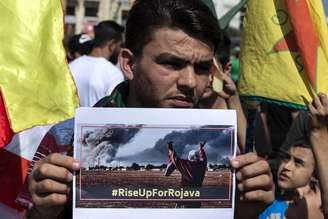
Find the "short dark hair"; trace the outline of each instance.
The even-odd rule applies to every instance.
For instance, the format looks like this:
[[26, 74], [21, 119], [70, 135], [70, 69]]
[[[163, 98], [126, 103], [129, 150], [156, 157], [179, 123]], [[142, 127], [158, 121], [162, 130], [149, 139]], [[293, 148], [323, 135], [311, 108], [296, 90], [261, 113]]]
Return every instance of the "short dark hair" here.
[[129, 13], [126, 28], [126, 34], [125, 38], [126, 48], [130, 49], [136, 56], [141, 55], [143, 47], [151, 40], [152, 35], [155, 30], [164, 27], [180, 29], [192, 37], [200, 40], [208, 45], [213, 46], [215, 50], [220, 41], [221, 33], [218, 21], [207, 6], [200, 0], [136, 0]]
[[102, 47], [108, 42], [112, 40], [118, 41], [122, 40], [122, 35], [124, 31], [124, 27], [116, 23], [115, 21], [107, 20], [108, 21], [103, 21], [94, 27], [95, 38], [94, 39], [94, 47]]
[[90, 53], [93, 45], [93, 41], [91, 37], [86, 34], [82, 34], [84, 33], [81, 34], [73, 35], [69, 40], [67, 44], [67, 48], [71, 54], [78, 53], [81, 55], [85, 55]]

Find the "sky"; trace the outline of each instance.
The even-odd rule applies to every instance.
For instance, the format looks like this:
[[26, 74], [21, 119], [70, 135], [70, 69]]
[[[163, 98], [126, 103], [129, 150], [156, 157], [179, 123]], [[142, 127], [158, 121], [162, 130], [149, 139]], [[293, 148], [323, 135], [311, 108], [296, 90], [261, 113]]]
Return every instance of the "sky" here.
[[323, 0], [324, 8], [325, 8], [326, 16], [328, 15], [328, 0]]
[[126, 156], [135, 154], [144, 150], [148, 148], [152, 148], [159, 139], [164, 137], [169, 133], [173, 131], [172, 129], [157, 129], [154, 133], [154, 129], [143, 129], [142, 131], [138, 133], [138, 137], [135, 138], [130, 142], [119, 148], [117, 154], [115, 155], [119, 157], [122, 156]]

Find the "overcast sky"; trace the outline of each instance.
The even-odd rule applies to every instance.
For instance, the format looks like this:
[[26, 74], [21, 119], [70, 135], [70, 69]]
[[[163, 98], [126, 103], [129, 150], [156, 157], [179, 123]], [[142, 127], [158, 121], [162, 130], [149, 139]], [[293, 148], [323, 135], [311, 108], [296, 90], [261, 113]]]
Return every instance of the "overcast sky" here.
[[117, 154], [116, 155], [117, 157], [124, 156], [133, 155], [144, 150], [148, 148], [152, 148], [159, 139], [164, 137], [169, 133], [173, 131], [172, 129], [151, 129], [144, 128], [143, 130], [138, 133], [132, 141], [125, 145], [120, 147]]

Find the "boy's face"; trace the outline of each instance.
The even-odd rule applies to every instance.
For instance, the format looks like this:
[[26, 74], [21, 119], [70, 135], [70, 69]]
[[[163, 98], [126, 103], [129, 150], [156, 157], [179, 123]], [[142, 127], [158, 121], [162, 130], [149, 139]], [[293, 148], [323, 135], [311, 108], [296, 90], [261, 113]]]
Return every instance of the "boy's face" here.
[[137, 59], [133, 82], [133, 89], [135, 93], [138, 104], [143, 107], [185, 108], [191, 108], [195, 106], [199, 100], [208, 84], [210, 71], [212, 64], [212, 60], [214, 53], [213, 49], [201, 41], [191, 37], [182, 31], [168, 28], [161, 28], [153, 32], [152, 40], [143, 48], [142, 56]]
[[298, 146], [293, 146], [282, 160], [278, 170], [278, 184], [280, 188], [286, 190], [290, 189], [294, 189], [305, 186], [309, 183], [314, 171], [315, 167], [315, 162], [313, 154], [311, 149]]

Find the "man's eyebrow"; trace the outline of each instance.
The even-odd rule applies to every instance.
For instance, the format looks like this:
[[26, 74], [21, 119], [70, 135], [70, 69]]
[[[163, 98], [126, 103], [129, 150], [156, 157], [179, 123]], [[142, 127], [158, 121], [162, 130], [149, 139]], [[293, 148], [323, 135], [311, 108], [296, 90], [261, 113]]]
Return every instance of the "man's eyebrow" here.
[[[173, 54], [167, 53], [163, 53], [159, 55], [154, 60], [158, 62], [165, 61], [169, 60], [167, 61], [181, 62], [189, 65], [190, 61], [182, 57], [177, 56]], [[213, 64], [213, 59], [208, 59], [210, 60], [205, 60], [195, 63], [195, 65], [208, 66]]]
[[155, 61], [159, 62], [164, 61], [168, 61], [166, 60], [173, 61], [187, 63], [189, 63], [189, 61], [181, 57], [168, 53], [163, 53], [159, 55], [155, 58]]

